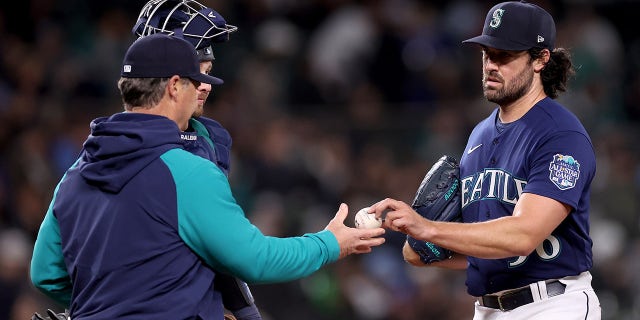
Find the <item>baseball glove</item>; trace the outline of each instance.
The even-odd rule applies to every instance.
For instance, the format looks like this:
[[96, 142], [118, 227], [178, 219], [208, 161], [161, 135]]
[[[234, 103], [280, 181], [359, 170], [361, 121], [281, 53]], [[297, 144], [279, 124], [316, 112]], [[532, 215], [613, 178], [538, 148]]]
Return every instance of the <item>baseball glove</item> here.
[[[456, 159], [450, 156], [444, 155], [432, 166], [425, 176], [418, 189], [411, 207], [421, 215], [427, 219], [435, 221], [461, 221], [461, 205], [460, 182], [460, 174], [459, 165]], [[409, 245], [418, 255], [421, 261], [426, 264], [451, 258], [452, 252], [447, 249], [434, 244], [430, 242], [419, 241], [407, 235], [407, 241]]]

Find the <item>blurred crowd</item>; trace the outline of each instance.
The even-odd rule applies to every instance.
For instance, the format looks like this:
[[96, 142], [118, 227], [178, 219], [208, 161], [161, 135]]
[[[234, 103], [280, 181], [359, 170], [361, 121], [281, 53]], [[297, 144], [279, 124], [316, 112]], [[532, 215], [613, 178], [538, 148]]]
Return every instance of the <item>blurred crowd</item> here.
[[[484, 101], [481, 91], [481, 57], [478, 48], [461, 46], [459, 41], [480, 34], [485, 15], [495, 1], [343, 0], [214, 0], [201, 2], [221, 13], [229, 23], [239, 27], [228, 42], [214, 45], [215, 60], [213, 74], [224, 79], [226, 84], [215, 87], [206, 105], [206, 115], [220, 121], [233, 135], [231, 187], [249, 218], [267, 235], [290, 236], [322, 229], [344, 201], [350, 208], [349, 225], [356, 210], [389, 196], [410, 202], [427, 169], [444, 153], [459, 158], [474, 123], [487, 116], [493, 106]], [[27, 278], [33, 242], [58, 180], [75, 159], [88, 132], [91, 119], [124, 110], [116, 87], [122, 56], [134, 38], [130, 31], [145, 1], [26, 0], [0, 3], [0, 319], [23, 320], [47, 309], [63, 310], [34, 289]], [[557, 46], [571, 49], [577, 73], [559, 100], [577, 114], [590, 132], [597, 155], [597, 175], [592, 188], [591, 234], [594, 241], [594, 285], [603, 306], [603, 319], [640, 319], [640, 63], [640, 32], [632, 26], [640, 5], [633, 1], [563, 1], [534, 1], [549, 10], [555, 18], [558, 30]], [[400, 249], [405, 236], [388, 231], [387, 243], [367, 255], [353, 256], [325, 268], [310, 277], [289, 283], [251, 286], [265, 320], [309, 319], [449, 320], [472, 319], [474, 299], [466, 294], [464, 272], [412, 267], [403, 261]]]

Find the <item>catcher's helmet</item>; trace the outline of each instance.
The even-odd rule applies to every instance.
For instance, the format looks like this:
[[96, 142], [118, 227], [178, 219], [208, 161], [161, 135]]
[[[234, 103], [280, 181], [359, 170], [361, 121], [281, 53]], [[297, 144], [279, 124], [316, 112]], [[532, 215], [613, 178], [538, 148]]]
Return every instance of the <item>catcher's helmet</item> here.
[[141, 10], [137, 21], [132, 30], [133, 33], [139, 37], [143, 37], [156, 33], [162, 33], [180, 36], [192, 44], [196, 48], [199, 57], [201, 61], [212, 60], [214, 59], [211, 47], [212, 42], [224, 42], [229, 40], [229, 34], [237, 30], [237, 27], [226, 23], [225, 19], [218, 13], [212, 9], [203, 5], [195, 0], [150, 0]]

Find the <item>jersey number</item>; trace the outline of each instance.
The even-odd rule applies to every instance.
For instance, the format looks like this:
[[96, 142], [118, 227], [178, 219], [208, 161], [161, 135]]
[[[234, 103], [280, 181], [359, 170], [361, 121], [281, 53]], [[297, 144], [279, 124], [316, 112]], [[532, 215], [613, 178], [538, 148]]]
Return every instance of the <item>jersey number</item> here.
[[[535, 249], [535, 253], [543, 260], [551, 260], [558, 256], [560, 252], [560, 243], [558, 239], [554, 236], [550, 235]], [[517, 267], [522, 264], [527, 260], [528, 256], [521, 256], [514, 261], [509, 263], [510, 268]]]

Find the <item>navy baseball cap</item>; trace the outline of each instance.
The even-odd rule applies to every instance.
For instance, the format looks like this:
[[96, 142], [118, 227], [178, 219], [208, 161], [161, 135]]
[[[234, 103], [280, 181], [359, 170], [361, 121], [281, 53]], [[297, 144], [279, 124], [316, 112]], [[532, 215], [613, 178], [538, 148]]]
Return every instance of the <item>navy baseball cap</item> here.
[[204, 83], [213, 84], [222, 84], [224, 80], [201, 73], [200, 68], [200, 63], [194, 46], [187, 41], [181, 38], [160, 33], [145, 36], [138, 39], [130, 46], [125, 55], [121, 72], [121, 76], [127, 78], [168, 78], [176, 75]]
[[555, 23], [551, 15], [544, 9], [534, 4], [523, 1], [513, 1], [500, 3], [491, 8], [487, 14], [484, 25], [483, 31], [481, 35], [463, 41], [463, 43], [473, 43], [492, 48], [503, 50], [520, 51], [530, 49], [534, 47], [543, 48], [553, 50], [555, 45], [556, 31]]

